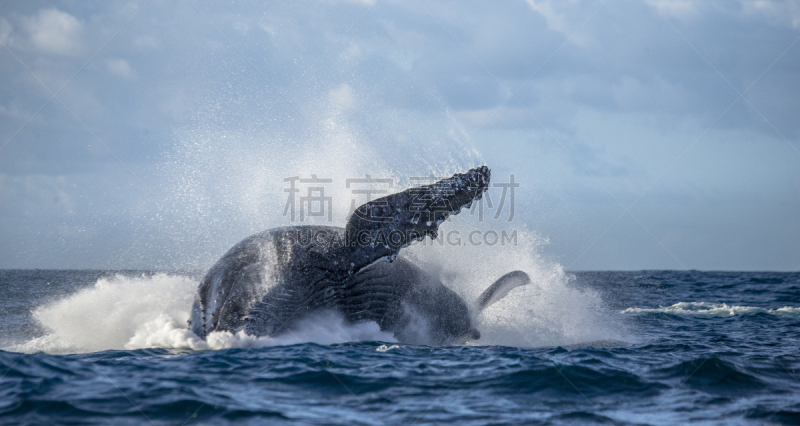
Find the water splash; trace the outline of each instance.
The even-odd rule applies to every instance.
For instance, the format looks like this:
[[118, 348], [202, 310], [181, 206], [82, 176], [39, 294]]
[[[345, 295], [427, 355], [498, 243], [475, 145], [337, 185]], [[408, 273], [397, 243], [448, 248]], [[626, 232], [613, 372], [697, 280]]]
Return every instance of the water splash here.
[[239, 333], [235, 335], [228, 332], [213, 332], [203, 341], [187, 329], [187, 325], [192, 301], [198, 284], [195, 280], [185, 276], [165, 274], [157, 274], [150, 277], [128, 277], [121, 275], [98, 280], [94, 286], [83, 289], [65, 298], [36, 308], [33, 312], [34, 318], [47, 333], [6, 349], [18, 352], [80, 353], [110, 350], [153, 348], [207, 350], [241, 347], [258, 347], [311, 342], [321, 344], [330, 344], [357, 341], [379, 341], [394, 342], [392, 335], [381, 331], [376, 323], [347, 324], [341, 315], [334, 312], [320, 312], [305, 318], [284, 334], [274, 337], [259, 338]]
[[[223, 103], [226, 93], [214, 94], [197, 111], [192, 125], [175, 132], [176, 144], [161, 168], [164, 198], [169, 200], [151, 241], [142, 245], [150, 252], [159, 252], [165, 264], [153, 265], [165, 269], [206, 269], [234, 244], [247, 236], [273, 227], [292, 224], [319, 224], [344, 226], [354, 197], [345, 180], [366, 177], [393, 179], [389, 194], [414, 185], [413, 176], [445, 177], [484, 163], [465, 129], [434, 92], [426, 95], [433, 108], [423, 114], [388, 106], [356, 84], [340, 83], [329, 90], [319, 103], [299, 116], [264, 116]], [[418, 244], [402, 252], [471, 302], [496, 279], [512, 270], [522, 269], [532, 277], [532, 283], [513, 292], [475, 318], [483, 337], [475, 344], [519, 346], [571, 345], [600, 340], [624, 340], [603, 307], [600, 297], [592, 291], [577, 289], [559, 264], [545, 260], [538, 254], [546, 240], [534, 233], [504, 222], [484, 221], [466, 211], [443, 224], [440, 233], [444, 239], [454, 231], [460, 236], [459, 243]], [[94, 286], [59, 301], [35, 309], [34, 318], [48, 333], [17, 347], [21, 351], [76, 352], [154, 347], [193, 349], [211, 349], [305, 342], [329, 343], [363, 340], [395, 341], [373, 323], [352, 325], [331, 313], [309, 318], [285, 336], [260, 340], [243, 334], [213, 333], [203, 342], [185, 328], [198, 282], [185, 276], [161, 274], [148, 278], [117, 277], [99, 280]], [[291, 222], [287, 212], [286, 177], [311, 177], [332, 179], [324, 194], [332, 198], [330, 222], [325, 216]], [[476, 231], [482, 234], [515, 232], [515, 244], [472, 244], [471, 235]], [[375, 118], [375, 112], [388, 115]]]
[[[523, 228], [506, 230], [508, 235], [516, 231], [516, 239], [489, 245], [480, 236], [489, 234], [497, 224], [482, 222], [477, 217], [463, 214], [444, 224], [440, 231], [444, 241], [416, 245], [408, 249], [408, 255], [430, 272], [438, 274], [443, 283], [458, 293], [470, 303], [474, 303], [482, 292], [503, 275], [514, 270], [522, 270], [530, 276], [532, 283], [514, 289], [500, 301], [490, 306], [475, 318], [482, 338], [470, 344], [529, 347], [576, 345], [596, 341], [621, 341], [630, 340], [618, 318], [607, 310], [599, 294], [592, 290], [578, 288], [572, 285], [574, 277], [564, 271], [562, 265], [540, 256], [541, 248], [548, 241], [536, 233]], [[501, 236], [503, 230], [495, 230]], [[453, 237], [448, 244], [447, 237]]]
[[[390, 333], [382, 332], [375, 322], [349, 324], [337, 312], [320, 312], [305, 318], [284, 334], [274, 337], [258, 338], [241, 333], [213, 332], [203, 341], [186, 328], [187, 321], [198, 283], [196, 279], [181, 275], [159, 273], [152, 276], [129, 277], [122, 275], [99, 279], [95, 284], [62, 299], [36, 308], [32, 314], [46, 334], [9, 349], [24, 352], [74, 353], [118, 349], [164, 348], [171, 349], [210, 350], [239, 347], [257, 347], [311, 342], [325, 344], [359, 341], [397, 342]], [[573, 346], [589, 342], [626, 340], [613, 316], [605, 309], [599, 294], [571, 286], [572, 278], [557, 264], [542, 258], [537, 254], [543, 240], [534, 233], [521, 231], [515, 244], [489, 247], [426, 242], [409, 247], [404, 255], [440, 279], [469, 302], [473, 302], [486, 287], [508, 271], [519, 269], [529, 273], [532, 284], [518, 288], [476, 317], [476, 324], [482, 335], [481, 339], [469, 344], [527, 347], [552, 346]], [[465, 216], [457, 227], [456, 222], [443, 224], [442, 232], [458, 231], [465, 234], [483, 225]]]

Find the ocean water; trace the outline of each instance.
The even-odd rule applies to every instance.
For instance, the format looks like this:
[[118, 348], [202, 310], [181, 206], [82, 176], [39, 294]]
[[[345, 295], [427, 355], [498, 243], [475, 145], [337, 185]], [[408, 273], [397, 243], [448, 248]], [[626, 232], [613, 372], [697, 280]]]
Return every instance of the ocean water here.
[[664, 271], [566, 273], [556, 268], [531, 272], [533, 283], [512, 293], [478, 318], [482, 339], [463, 346], [430, 347], [401, 345], [374, 324], [347, 324], [331, 312], [311, 318], [286, 335], [262, 339], [219, 333], [202, 342], [186, 330], [185, 323], [201, 272], [0, 270], [0, 423], [201, 424], [216, 423], [395, 424], [678, 424], [800, 424], [800, 273]]

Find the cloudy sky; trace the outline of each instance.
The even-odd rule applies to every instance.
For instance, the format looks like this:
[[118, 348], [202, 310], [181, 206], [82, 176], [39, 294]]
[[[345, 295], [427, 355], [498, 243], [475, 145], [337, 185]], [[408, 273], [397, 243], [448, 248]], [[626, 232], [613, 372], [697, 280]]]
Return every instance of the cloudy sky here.
[[[353, 195], [345, 179], [390, 177], [395, 191], [409, 185], [409, 176], [450, 173], [483, 163], [490, 165], [496, 182], [518, 181], [513, 222], [505, 216], [483, 227], [521, 231], [540, 240], [539, 252], [570, 270], [613, 269], [798, 270], [800, 260], [800, 2], [763, 0], [713, 1], [679, 0], [616, 1], [383, 1], [229, 2], [152, 0], [115, 2], [1, 2], [0, 20], [0, 268], [205, 268], [240, 238], [269, 227], [288, 224], [285, 177], [328, 178], [336, 225], [343, 222]], [[494, 209], [498, 207], [500, 188], [493, 188]]]

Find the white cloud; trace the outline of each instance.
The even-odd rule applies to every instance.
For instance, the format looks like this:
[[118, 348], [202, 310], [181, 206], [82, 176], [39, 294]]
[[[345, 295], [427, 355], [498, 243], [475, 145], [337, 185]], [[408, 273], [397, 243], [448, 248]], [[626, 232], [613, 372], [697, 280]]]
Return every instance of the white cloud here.
[[82, 50], [81, 37], [83, 30], [83, 26], [79, 20], [68, 13], [52, 8], [50, 9], [41, 9], [35, 16], [23, 18], [23, 26], [27, 30], [30, 42], [33, 47], [43, 52], [60, 55], [74, 55]]
[[127, 60], [118, 58], [116, 59], [111, 59], [107, 60], [106, 65], [108, 70], [113, 74], [119, 77], [126, 79], [136, 79], [136, 74], [134, 70], [130, 65]]
[[646, 3], [655, 8], [660, 14], [677, 18], [685, 18], [694, 15], [696, 11], [694, 0], [647, 0]]
[[541, 15], [546, 21], [549, 28], [555, 31], [568, 35], [570, 34], [569, 28], [566, 22], [564, 15], [560, 14], [555, 11], [551, 2], [547, 0], [526, 0], [530, 8]]
[[757, 0], [742, 0], [741, 3], [743, 12], [747, 14], [761, 14], [778, 21], [789, 22], [795, 28], [800, 27], [800, 2], [794, 1]]
[[[385, 155], [421, 146], [423, 158], [454, 141], [471, 150], [472, 140], [484, 153], [475, 155], [499, 170], [520, 171], [519, 180], [547, 183], [532, 191], [532, 203], [556, 196], [535, 214], [543, 213], [542, 229], [555, 243], [552, 254], [571, 260], [584, 250], [582, 237], [596, 231], [591, 224], [604, 221], [605, 192], [593, 183], [599, 181], [624, 203], [633, 202], [738, 95], [658, 15], [681, 20], [681, 30], [734, 85], [749, 84], [792, 40], [800, 1], [737, 0], [728, 5], [691, 1], [636, 0], [632, 2], [609, 2], [598, 11], [600, 0], [452, 3], [425, 8], [400, 2], [382, 2], [333, 47], [354, 18], [353, 12], [370, 6], [322, 0], [326, 3], [232, 3], [204, 9], [209, 18], [232, 31], [233, 19], [249, 17], [249, 33], [235, 41], [277, 89], [288, 94], [314, 122], [335, 124], [322, 142], [345, 156], [351, 147], [382, 150], [384, 141], [401, 145]], [[244, 143], [254, 146], [253, 167], [275, 170], [276, 179], [305, 164], [301, 159], [267, 168], [275, 161], [263, 147], [286, 143], [309, 151], [306, 123], [284, 103], [273, 106], [274, 91], [203, 19], [180, 20], [186, 5], [164, 3], [137, 16], [58, 96], [125, 161], [136, 162], [136, 174], [160, 193], [172, 187], [161, 184], [165, 174], [189, 185], [196, 179], [172, 168], [194, 169], [206, 159], [216, 167], [217, 152]], [[0, 154], [0, 193], [0, 265], [51, 267], [60, 265], [76, 267], [119, 263], [108, 253], [134, 241], [141, 218], [157, 217], [151, 200], [68, 113], [46, 107]], [[791, 213], [800, 198], [800, 168], [789, 169], [796, 153], [782, 139], [768, 144], [751, 137], [754, 155], [707, 139], [715, 129], [759, 135], [764, 121], [740, 101], [673, 167], [642, 202], [642, 223], [668, 223], [684, 236], [694, 232], [713, 241], [722, 231], [712, 226], [721, 213], [691, 210], [691, 201], [746, 186], [768, 193], [758, 205], [786, 213], [786, 222], [774, 221], [774, 228], [792, 228]], [[0, 15], [0, 36], [49, 87], [59, 88], [75, 70], [52, 52], [92, 53], [137, 11], [104, 2], [84, 11], [63, 6], [70, 16], [49, 6], [25, 7], [23, 2], [8, 2]], [[207, 224], [142, 240], [125, 265], [182, 264], [181, 241], [223, 241], [205, 252], [221, 251], [239, 234], [273, 220], [246, 214], [219, 234], [213, 209], [193, 207]], [[800, 83], [791, 80], [799, 59], [789, 52], [747, 93], [776, 127], [794, 141], [800, 130], [790, 113], [800, 109]], [[47, 97], [23, 67], [8, 63], [1, 78], [0, 125], [12, 134]], [[223, 211], [263, 211], [262, 192], [222, 193], [222, 184], [190, 193], [192, 200], [224, 194]], [[39, 173], [62, 173], [79, 183], [76, 188], [36, 181], [32, 189], [13, 179]], [[750, 216], [739, 213], [750, 201], [733, 204], [726, 222], [748, 230]], [[388, 162], [398, 174], [434, 165], [402, 160]], [[674, 253], [682, 259], [694, 259], [686, 239], [679, 240]], [[446, 150], [442, 163], [467, 164], [458, 150]], [[36, 261], [26, 260], [14, 250], [35, 243]], [[97, 231], [98, 237], [84, 240], [78, 229], [56, 227], [63, 223]], [[708, 253], [689, 266], [708, 266], [725, 253]], [[161, 229], [185, 229], [178, 217], [161, 219]], [[181, 160], [190, 139], [201, 163]], [[224, 140], [209, 136], [218, 125], [233, 135], [249, 135]], [[589, 46], [563, 40], [577, 30]], [[619, 258], [645, 259], [622, 245]], [[185, 260], [196, 267], [214, 260], [208, 256]], [[197, 135], [175, 143], [175, 129]], [[634, 261], [595, 266], [644, 267]], [[138, 247], [155, 247], [167, 257], [162, 259]], [[726, 182], [710, 184], [705, 174], [726, 177]], [[776, 237], [773, 245], [791, 253], [792, 247]], [[273, 181], [259, 178], [257, 184], [265, 188]], [[590, 224], [574, 228], [571, 218]], [[47, 27], [47, 20], [68, 24]], [[503, 103], [515, 89], [515, 99]], [[665, 228], [652, 227], [659, 236]]]
[[597, 6], [594, 2], [580, 1], [576, 0], [564, 1], [540, 0], [526, 0], [529, 7], [544, 18], [549, 29], [562, 34], [568, 37], [570, 42], [576, 45], [585, 46], [589, 41], [576, 30], [580, 28], [584, 19], [589, 18], [592, 11], [596, 10]]

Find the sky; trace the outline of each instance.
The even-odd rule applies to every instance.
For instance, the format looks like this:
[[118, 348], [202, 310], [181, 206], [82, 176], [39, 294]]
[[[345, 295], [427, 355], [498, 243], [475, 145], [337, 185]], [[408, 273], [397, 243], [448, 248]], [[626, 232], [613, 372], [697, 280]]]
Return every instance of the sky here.
[[[343, 225], [359, 184], [351, 179], [387, 178], [382, 189], [392, 193], [419, 181], [413, 177], [442, 176], [487, 163], [497, 184], [516, 182], [514, 202], [499, 211], [502, 187], [493, 187], [485, 220], [462, 219], [478, 229], [513, 232], [536, 241], [536, 253], [571, 270], [698, 269], [798, 271], [800, 259], [800, 2], [761, 0], [715, 1], [673, 0], [617, 1], [370, 1], [234, 2], [141, 0], [100, 2], [42, 1], [0, 2], [0, 268], [205, 269], [238, 240], [267, 228], [295, 223], [286, 215], [291, 177], [299, 177], [300, 196], [319, 186], [328, 190], [333, 225]], [[324, 216], [309, 218], [306, 223], [325, 223]]]

